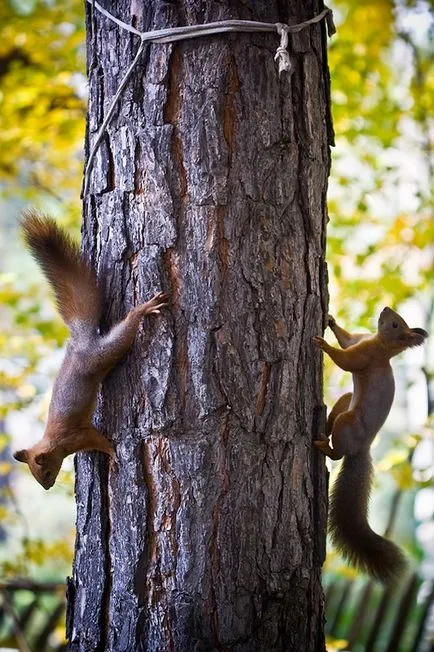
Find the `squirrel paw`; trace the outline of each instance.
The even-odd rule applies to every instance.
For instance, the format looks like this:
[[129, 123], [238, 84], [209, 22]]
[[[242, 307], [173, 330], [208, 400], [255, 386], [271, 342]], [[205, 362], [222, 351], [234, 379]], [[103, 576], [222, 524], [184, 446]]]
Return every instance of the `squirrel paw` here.
[[313, 338], [313, 342], [320, 348], [324, 350], [325, 347], [327, 343], [326, 342], [323, 338], [318, 336], [314, 336]]
[[140, 312], [142, 316], [150, 314], [160, 314], [160, 309], [166, 306], [169, 298], [169, 296], [167, 293], [159, 292], [147, 302], [140, 306]]
[[332, 328], [336, 325], [336, 321], [334, 317], [332, 315], [328, 315], [327, 320], [328, 325], [331, 329]]

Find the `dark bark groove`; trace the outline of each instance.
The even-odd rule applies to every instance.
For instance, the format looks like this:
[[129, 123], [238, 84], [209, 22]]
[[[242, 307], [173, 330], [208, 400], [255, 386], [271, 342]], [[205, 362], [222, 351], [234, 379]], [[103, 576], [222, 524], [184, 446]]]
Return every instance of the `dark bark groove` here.
[[[326, 193], [329, 164], [329, 96], [324, 25], [315, 25], [289, 38], [294, 74], [279, 80], [274, 59], [278, 35], [234, 34], [148, 47], [125, 92], [95, 160], [84, 206], [83, 247], [96, 266], [106, 297], [105, 325], [118, 320], [132, 304], [144, 301], [161, 288], [171, 293], [171, 306], [161, 318], [150, 319], [140, 328], [133, 350], [104, 383], [96, 417], [98, 425], [115, 443], [118, 461], [110, 463], [100, 454], [77, 455], [77, 535], [73, 576], [68, 589], [68, 635], [73, 652], [142, 650], [148, 652], [205, 650], [236, 651], [323, 651], [323, 600], [320, 578], [325, 546], [326, 478], [324, 462], [311, 445], [324, 426], [321, 387], [321, 360], [310, 339], [321, 331], [327, 304], [325, 256]], [[103, 4], [113, 14], [143, 30], [233, 18], [278, 22], [303, 21], [323, 9], [320, 0], [240, 1], [183, 0], [179, 2], [108, 0]], [[138, 40], [96, 13], [94, 38], [88, 40], [90, 89], [88, 139], [93, 140], [104, 113], [139, 44]]]

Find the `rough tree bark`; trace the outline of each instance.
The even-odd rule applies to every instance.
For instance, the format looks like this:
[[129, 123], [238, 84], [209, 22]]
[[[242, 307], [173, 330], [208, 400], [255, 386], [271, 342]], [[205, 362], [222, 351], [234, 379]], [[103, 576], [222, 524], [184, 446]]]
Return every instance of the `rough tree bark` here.
[[[99, 427], [116, 443], [117, 463], [95, 453], [77, 455], [77, 534], [73, 575], [68, 588], [68, 633], [71, 651], [170, 651], [213, 650], [305, 652], [323, 649], [323, 599], [320, 580], [325, 544], [326, 480], [324, 461], [311, 444], [323, 428], [321, 357], [310, 342], [321, 330], [327, 302], [324, 255], [330, 126], [324, 24], [320, 24], [289, 38], [294, 74], [279, 80], [273, 58], [279, 40], [276, 34], [234, 34], [148, 47], [124, 94], [95, 161], [84, 206], [83, 246], [97, 270], [106, 294], [106, 325], [120, 319], [131, 305], [144, 301], [160, 289], [170, 292], [172, 304], [162, 317], [144, 323], [130, 355], [105, 381], [96, 416]], [[273, 22], [302, 22], [323, 9], [321, 0], [221, 0], [146, 1], [108, 0], [103, 5], [116, 16], [142, 30], [236, 18]], [[88, 5], [88, 51], [90, 94], [87, 143], [92, 142], [109, 103], [138, 46], [138, 40], [97, 13], [92, 22]]]

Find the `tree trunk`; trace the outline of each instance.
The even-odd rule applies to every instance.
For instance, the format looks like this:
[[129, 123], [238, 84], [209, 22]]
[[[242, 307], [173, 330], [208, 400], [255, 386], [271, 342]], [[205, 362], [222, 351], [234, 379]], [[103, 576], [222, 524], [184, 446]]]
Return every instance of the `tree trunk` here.
[[[144, 301], [160, 289], [170, 292], [171, 304], [161, 317], [145, 320], [132, 351], [104, 382], [96, 417], [97, 424], [116, 445], [117, 461], [109, 464], [104, 454], [82, 453], [76, 457], [77, 534], [73, 576], [68, 585], [68, 635], [71, 650], [160, 651], [224, 650], [306, 652], [323, 650], [323, 599], [320, 577], [325, 548], [326, 478], [324, 459], [311, 445], [324, 428], [321, 357], [311, 344], [313, 334], [320, 334], [327, 306], [325, 263], [326, 190], [329, 167], [329, 106], [324, 24], [317, 24], [289, 38], [293, 75], [278, 77], [274, 55], [280, 39], [277, 34], [233, 34], [148, 46], [124, 93], [94, 163], [84, 207], [83, 247], [98, 271], [106, 297], [105, 327], [121, 318], [131, 306]], [[322, 11], [320, 0], [199, 1], [112, 0], [103, 4], [112, 14], [142, 30], [236, 18], [272, 22], [301, 22]], [[88, 4], [88, 51], [90, 94], [87, 143], [92, 142], [110, 102], [139, 45], [139, 40], [96, 12], [92, 21]]]

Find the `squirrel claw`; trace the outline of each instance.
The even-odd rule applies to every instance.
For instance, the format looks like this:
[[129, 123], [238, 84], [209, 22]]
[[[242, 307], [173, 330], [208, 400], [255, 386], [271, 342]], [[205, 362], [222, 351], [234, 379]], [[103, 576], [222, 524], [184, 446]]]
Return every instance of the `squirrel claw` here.
[[169, 296], [167, 293], [160, 292], [155, 295], [147, 302], [140, 306], [140, 311], [143, 316], [151, 314], [160, 314], [160, 308], [166, 307]]

